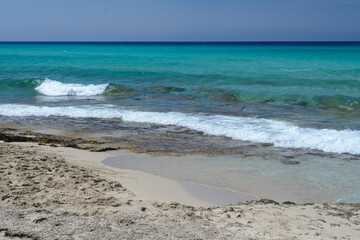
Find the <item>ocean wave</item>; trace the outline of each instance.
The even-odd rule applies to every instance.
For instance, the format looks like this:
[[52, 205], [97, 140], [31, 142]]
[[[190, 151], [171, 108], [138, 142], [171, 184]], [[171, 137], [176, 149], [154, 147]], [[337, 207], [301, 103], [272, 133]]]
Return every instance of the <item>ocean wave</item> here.
[[35, 94], [40, 94], [48, 96], [92, 96], [101, 95], [110, 97], [129, 98], [140, 95], [156, 96], [170, 94], [177, 94], [179, 97], [184, 96], [195, 98], [205, 98], [216, 101], [241, 102], [247, 102], [281, 106], [314, 107], [331, 110], [342, 113], [349, 113], [357, 116], [360, 112], [360, 98], [346, 95], [322, 95], [304, 96], [300, 94], [283, 94], [260, 91], [254, 91], [236, 90], [216, 88], [185, 88], [166, 86], [149, 86], [134, 89], [124, 85], [112, 83], [96, 84], [63, 83], [59, 81], [48, 79], [42, 79], [30, 78], [28, 79], [4, 79], [0, 81], [0, 92], [5, 93], [16, 91], [20, 93]]
[[241, 117], [217, 115], [188, 114], [176, 112], [148, 112], [128, 110], [119, 108], [113, 105], [65, 107], [57, 107], [37, 106], [14, 104], [2, 104], [0, 107], [0, 115], [11, 116], [40, 116], [44, 117], [53, 116], [60, 116], [76, 118], [120, 118], [124, 121], [133, 122], [180, 126], [204, 132], [205, 134], [229, 137], [236, 140], [249, 141], [259, 143], [270, 143], [277, 147], [292, 148], [306, 148], [320, 150], [327, 152], [341, 153], [360, 154], [360, 131], [350, 130], [319, 129], [307, 128], [302, 128], [283, 121], [249, 117]]
[[104, 93], [109, 84], [101, 84], [97, 85], [91, 84], [87, 85], [79, 84], [68, 83], [64, 83], [46, 78], [40, 85], [35, 88], [38, 92], [44, 95], [51, 96], [91, 96], [100, 95]]

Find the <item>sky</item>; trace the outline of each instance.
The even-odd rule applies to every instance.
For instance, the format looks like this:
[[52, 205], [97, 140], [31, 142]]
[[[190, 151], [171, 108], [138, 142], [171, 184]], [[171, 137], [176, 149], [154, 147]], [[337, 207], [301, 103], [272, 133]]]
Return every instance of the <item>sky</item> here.
[[360, 41], [360, 0], [0, 0], [0, 41]]

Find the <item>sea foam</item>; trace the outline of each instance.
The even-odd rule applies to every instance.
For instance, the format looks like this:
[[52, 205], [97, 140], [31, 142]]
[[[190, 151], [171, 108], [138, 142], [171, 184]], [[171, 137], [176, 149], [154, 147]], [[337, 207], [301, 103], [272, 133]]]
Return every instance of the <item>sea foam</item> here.
[[80, 84], [64, 83], [46, 78], [39, 86], [35, 88], [38, 92], [44, 95], [51, 96], [90, 96], [99, 95], [103, 94], [108, 84], [102, 84], [96, 85], [92, 84], [86, 85]]
[[206, 134], [220, 136], [226, 136], [236, 140], [248, 141], [260, 143], [270, 143], [277, 147], [292, 148], [307, 148], [321, 150], [327, 152], [360, 154], [360, 131], [350, 130], [319, 129], [307, 128], [302, 128], [283, 121], [259, 118], [216, 115], [188, 114], [176, 112], [151, 112], [137, 111], [122, 109], [113, 105], [53, 107], [24, 105], [16, 104], [2, 104], [0, 107], [0, 115], [11, 116], [63, 116], [75, 118], [120, 118], [124, 121], [133, 122], [180, 126], [204, 132]]

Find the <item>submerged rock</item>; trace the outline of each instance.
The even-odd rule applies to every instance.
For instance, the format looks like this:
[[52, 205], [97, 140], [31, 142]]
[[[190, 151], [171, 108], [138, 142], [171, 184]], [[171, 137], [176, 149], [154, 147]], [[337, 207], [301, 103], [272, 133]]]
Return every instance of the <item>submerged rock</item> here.
[[284, 159], [280, 161], [282, 162], [282, 163], [286, 165], [296, 165], [300, 164], [300, 162], [295, 160]]

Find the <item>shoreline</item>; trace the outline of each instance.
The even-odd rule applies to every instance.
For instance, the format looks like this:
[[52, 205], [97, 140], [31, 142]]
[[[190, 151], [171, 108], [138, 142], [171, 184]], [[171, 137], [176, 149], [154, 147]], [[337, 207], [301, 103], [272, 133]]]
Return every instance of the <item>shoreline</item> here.
[[[61, 147], [54, 148], [46, 146], [39, 146], [42, 148], [53, 153], [60, 154], [66, 158], [66, 160], [73, 164], [83, 167], [90, 168], [100, 172], [102, 177], [107, 178], [113, 181], [118, 181], [122, 183], [122, 185], [133, 192], [137, 199], [160, 202], [173, 202], [177, 201], [181, 204], [189, 205], [197, 207], [210, 207], [212, 204], [197, 198], [186, 191], [178, 181], [171, 179], [158, 176], [144, 172], [130, 169], [120, 169], [105, 165], [101, 162], [107, 158], [112, 156], [112, 152], [89, 152], [85, 150], [71, 148]], [[123, 157], [131, 157], [130, 153], [123, 150], [118, 151], [118, 153], [123, 153]]]
[[[298, 203], [317, 202], [335, 203], [340, 202], [359, 202], [359, 187], [356, 183], [360, 178], [357, 171], [360, 170], [359, 157], [344, 155], [332, 155], [325, 152], [290, 149], [281, 149], [269, 145], [263, 146], [239, 141], [239, 145], [230, 145], [234, 142], [224, 142], [220, 139], [204, 135], [207, 139], [202, 139], [203, 143], [208, 144], [207, 140], [211, 142], [220, 142], [231, 150], [222, 152], [223, 149], [211, 148], [206, 151], [194, 148], [202, 142], [195, 143], [182, 135], [176, 136], [179, 129], [168, 139], [168, 134], [163, 140], [163, 133], [171, 130], [163, 128], [153, 136], [139, 132], [130, 134], [137, 136], [139, 141], [134, 141], [134, 137], [126, 136], [132, 132], [125, 129], [126, 134], [118, 138], [96, 135], [86, 134], [85, 130], [72, 132], [51, 130], [51, 126], [43, 125], [36, 127], [6, 123], [0, 130], [0, 138], [8, 142], [31, 142], [54, 147], [67, 147], [87, 150], [93, 152], [115, 152], [119, 150], [126, 151], [130, 156], [118, 161], [115, 157], [104, 160], [105, 165], [109, 165], [122, 169], [132, 169], [175, 180], [199, 184], [205, 188], [209, 186], [213, 189], [225, 189], [230, 191], [230, 196], [234, 192], [247, 196], [238, 198], [246, 200], [268, 198], [279, 202], [290, 201]], [[182, 151], [182, 142], [188, 142], [192, 147], [194, 151]], [[209, 201], [218, 204], [232, 203], [231, 201], [223, 202]], [[168, 143], [174, 147], [169, 150]], [[207, 199], [202, 196], [196, 195], [200, 198]], [[340, 176], [338, 172], [345, 173]], [[160, 149], [154, 146], [162, 146]]]
[[[136, 171], [116, 169], [102, 166], [101, 160], [112, 155], [110, 152], [92, 152], [70, 148], [44, 146], [33, 143], [10, 143], [0, 142], [1, 166], [0, 197], [0, 236], [4, 239], [19, 237], [27, 239], [75, 238], [80, 239], [111, 239], [120, 237], [126, 239], [246, 239], [360, 239], [360, 204], [297, 204], [290, 202], [280, 203], [265, 199], [222, 206], [214, 206], [196, 198], [184, 190], [183, 186], [176, 181]], [[161, 183], [175, 194], [164, 196], [152, 186], [157, 186]], [[185, 200], [191, 203], [187, 205], [177, 203]], [[165, 202], [154, 201], [153, 196]]]
[[[85, 150], [65, 147], [59, 147], [55, 148], [43, 145], [40, 148], [50, 152], [64, 156], [66, 160], [73, 164], [88, 168], [90, 167], [103, 173], [102, 176], [111, 180], [121, 182], [124, 186], [132, 191], [139, 199], [160, 202], [177, 202], [181, 204], [199, 207], [224, 206], [230, 204], [235, 204], [239, 202], [244, 202], [253, 200], [257, 200], [257, 198], [229, 190], [186, 181], [181, 181], [174, 179], [161, 176], [138, 170], [115, 167], [105, 163], [104, 161], [115, 156], [121, 159], [134, 157], [137, 153], [129, 152], [125, 150], [120, 150], [105, 152], [89, 152]], [[26, 144], [27, 145], [37, 146], [35, 144]], [[220, 195], [220, 197], [215, 196]]]
[[[184, 180], [179, 180], [175, 178], [171, 178], [141, 170], [125, 168], [119, 167], [113, 160], [119, 160], [121, 161], [131, 159], [141, 158], [150, 161], [150, 157], [143, 154], [135, 153], [124, 150], [117, 150], [108, 153], [111, 155], [101, 160], [102, 166], [110, 168], [116, 171], [124, 172], [136, 178], [139, 177], [143, 179], [142, 184], [147, 184], [146, 179], [147, 177], [151, 181], [157, 182], [164, 185], [156, 186], [149, 186], [152, 190], [164, 188], [163, 191], [169, 194], [169, 188], [165, 186], [167, 182], [175, 183], [182, 188], [175, 191], [186, 191], [186, 195], [191, 195], [188, 199], [176, 198], [181, 204], [189, 204], [193, 206], [202, 206], [206, 207], [214, 205], [223, 206], [230, 204], [236, 204], [234, 203], [249, 201], [259, 199], [254, 196], [244, 194], [223, 188], [215, 187], [199, 183], [196, 183]], [[204, 205], [198, 205], [197, 199], [205, 203], [201, 203]], [[156, 197], [152, 195], [152, 200], [159, 201]], [[188, 202], [195, 197], [194, 202]], [[128, 181], [130, 186], [132, 183]], [[144, 191], [140, 188], [140, 192]], [[170, 195], [174, 195], [173, 191]], [[222, 197], [217, 197], [218, 194]], [[163, 193], [157, 193], [161, 195]], [[156, 180], [161, 180], [161, 182]]]

